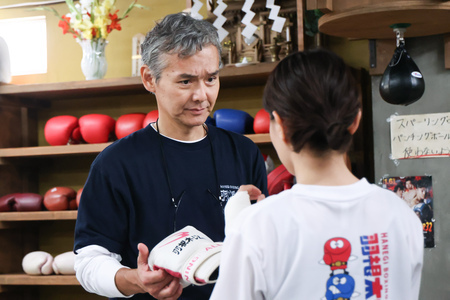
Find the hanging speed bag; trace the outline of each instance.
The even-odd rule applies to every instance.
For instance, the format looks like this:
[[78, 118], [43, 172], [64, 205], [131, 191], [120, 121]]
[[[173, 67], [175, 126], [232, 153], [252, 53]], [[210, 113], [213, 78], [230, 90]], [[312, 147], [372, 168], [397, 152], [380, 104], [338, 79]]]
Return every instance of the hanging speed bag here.
[[395, 52], [381, 79], [379, 88], [381, 96], [387, 103], [398, 105], [408, 105], [420, 99], [424, 92], [425, 88], [425, 83], [421, 72], [404, 47], [404, 45], [401, 45], [396, 48]]

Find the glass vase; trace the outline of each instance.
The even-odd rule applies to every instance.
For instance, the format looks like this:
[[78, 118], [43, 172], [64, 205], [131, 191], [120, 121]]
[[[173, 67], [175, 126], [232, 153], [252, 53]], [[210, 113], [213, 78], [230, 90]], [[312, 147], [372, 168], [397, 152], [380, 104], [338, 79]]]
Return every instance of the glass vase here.
[[81, 45], [83, 54], [81, 62], [81, 68], [86, 80], [90, 80], [101, 79], [105, 76], [107, 69], [107, 63], [105, 55], [105, 48], [108, 43], [108, 41], [104, 39], [95, 39], [91, 40], [80, 40], [79, 43]]

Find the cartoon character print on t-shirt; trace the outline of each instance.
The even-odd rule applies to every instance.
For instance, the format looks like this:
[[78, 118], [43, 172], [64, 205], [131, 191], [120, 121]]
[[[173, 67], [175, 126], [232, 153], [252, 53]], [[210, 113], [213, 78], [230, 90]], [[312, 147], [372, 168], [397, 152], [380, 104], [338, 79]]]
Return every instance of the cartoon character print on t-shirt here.
[[326, 241], [324, 245], [324, 251], [323, 260], [320, 262], [329, 266], [331, 271], [330, 275], [326, 282], [326, 288], [324, 300], [350, 299], [355, 296], [359, 295], [359, 293], [355, 293], [355, 280], [349, 273], [347, 269], [349, 260], [351, 260], [351, 253], [352, 249], [351, 244], [347, 239], [340, 237], [335, 237]]
[[360, 236], [361, 259], [363, 264], [363, 270], [355, 270], [351, 272], [360, 272], [356, 275], [363, 275], [364, 281], [364, 291], [355, 291], [356, 287], [355, 280], [352, 275], [348, 270], [348, 262], [358, 258], [352, 254], [352, 245], [348, 240], [342, 237], [335, 237], [327, 240], [324, 245], [324, 252], [323, 259], [320, 263], [328, 265], [331, 271], [329, 276], [326, 281], [326, 286], [325, 297], [321, 298], [323, 300], [347, 300], [354, 299], [362, 294], [364, 299], [372, 300], [379, 299], [388, 299], [389, 271], [389, 239], [387, 233], [376, 233], [369, 235], [364, 235]]
[[338, 274], [336, 275], [332, 275], [328, 280], [326, 284], [326, 288], [327, 288], [326, 292], [325, 299], [330, 300], [339, 299], [350, 299], [354, 293], [355, 283], [354, 278], [347, 274]]

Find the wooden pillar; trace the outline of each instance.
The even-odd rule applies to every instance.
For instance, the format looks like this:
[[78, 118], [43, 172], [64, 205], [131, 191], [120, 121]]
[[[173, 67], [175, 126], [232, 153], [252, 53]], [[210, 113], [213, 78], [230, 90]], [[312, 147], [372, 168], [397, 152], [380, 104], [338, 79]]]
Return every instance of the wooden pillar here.
[[298, 51], [302, 51], [305, 50], [304, 28], [304, 13], [306, 8], [306, 4], [305, 1], [307, 0], [297, 0], [297, 31]]
[[324, 13], [328, 13], [333, 11], [333, 1], [331, 0], [307, 0], [306, 3], [306, 9], [309, 10], [319, 9], [320, 11]]
[[375, 56], [375, 64], [373, 67], [371, 66], [369, 71], [370, 75], [382, 75], [389, 63], [393, 56], [396, 47], [396, 43], [395, 39], [379, 39], [375, 41], [375, 49], [370, 50], [376, 52], [372, 54]]

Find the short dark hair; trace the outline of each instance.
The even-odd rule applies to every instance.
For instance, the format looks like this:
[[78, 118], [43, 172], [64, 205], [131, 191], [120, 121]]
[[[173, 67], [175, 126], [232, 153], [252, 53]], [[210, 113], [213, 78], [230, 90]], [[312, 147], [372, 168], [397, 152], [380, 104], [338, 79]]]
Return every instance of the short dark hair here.
[[282, 60], [270, 74], [263, 95], [263, 103], [265, 110], [269, 112], [273, 119], [272, 112], [276, 111], [282, 120], [286, 131], [286, 137], [290, 142], [297, 153], [307, 145], [319, 155], [329, 150], [335, 150], [346, 153], [352, 142], [352, 136], [347, 129], [353, 122], [361, 108], [359, 97], [359, 89], [350, 69], [339, 56], [330, 51], [320, 48], [293, 53]]
[[404, 187], [403, 183], [399, 182], [399, 184], [398, 182], [396, 186], [395, 186], [393, 191], [396, 192], [399, 190], [400, 190], [404, 191], [405, 189], [405, 185]]
[[411, 176], [410, 177], [406, 177], [405, 179], [405, 183], [408, 181], [410, 181], [412, 185], [414, 185], [416, 188], [417, 182], [415, 178], [416, 177]]
[[423, 177], [422, 179], [417, 182], [417, 187], [420, 188], [427, 188], [431, 187], [431, 179], [430, 181], [429, 177]]
[[141, 46], [141, 54], [143, 64], [147, 65], [157, 82], [167, 65], [165, 54], [178, 54], [179, 58], [189, 57], [195, 54], [206, 46], [212, 45], [216, 47], [219, 54], [219, 67], [222, 66], [221, 59], [221, 46], [216, 28], [209, 22], [205, 20], [198, 20], [185, 13], [169, 14], [161, 20], [152, 30], [148, 32]]

